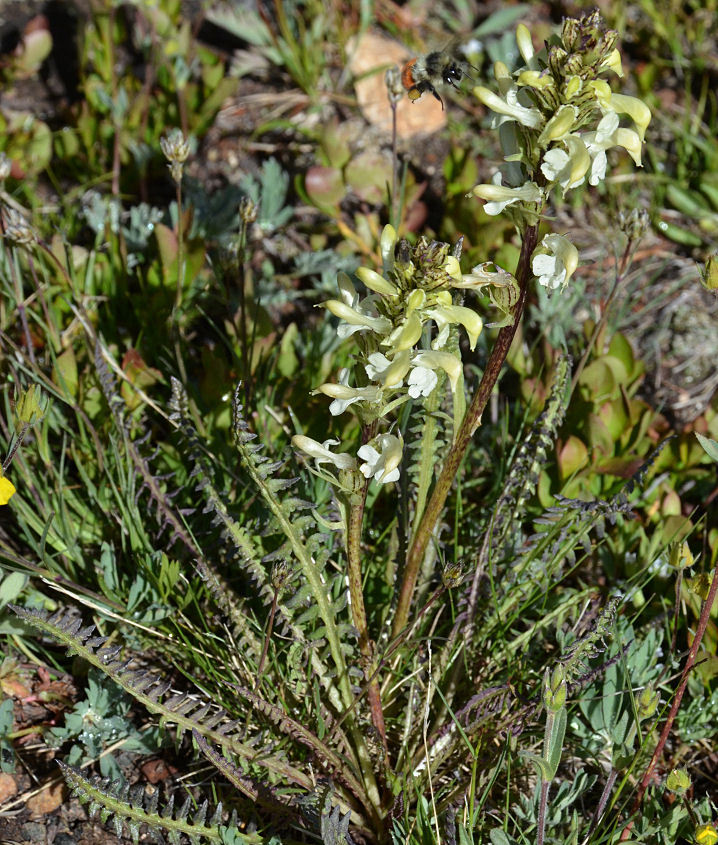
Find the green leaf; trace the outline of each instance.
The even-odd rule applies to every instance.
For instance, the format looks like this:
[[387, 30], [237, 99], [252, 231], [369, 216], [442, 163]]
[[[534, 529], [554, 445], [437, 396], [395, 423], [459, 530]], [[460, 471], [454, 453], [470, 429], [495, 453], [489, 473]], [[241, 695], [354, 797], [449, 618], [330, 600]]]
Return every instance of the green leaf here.
[[578, 437], [571, 435], [563, 446], [558, 455], [558, 464], [560, 476], [562, 480], [568, 478], [588, 463], [588, 451], [585, 445]]
[[629, 379], [633, 375], [635, 364], [635, 357], [630, 343], [624, 335], [620, 333], [616, 333], [611, 340], [608, 351], [608, 356], [620, 361], [624, 368]]
[[552, 780], [555, 775], [559, 765], [563, 748], [563, 744], [567, 722], [567, 710], [564, 706], [555, 716], [547, 718], [546, 737], [546, 754], [550, 775], [546, 780]]
[[511, 841], [503, 829], [499, 828], [493, 828], [489, 833], [489, 837], [492, 845], [511, 845]]
[[[614, 370], [607, 359], [603, 358], [595, 361], [584, 369], [579, 380], [584, 395], [588, 401], [596, 402], [605, 400], [614, 395], [617, 389], [616, 378]], [[623, 370], [623, 375], [625, 380], [625, 370], [617, 359], [611, 359], [611, 363], [618, 369]]]
[[523, 752], [520, 756], [532, 763], [536, 768], [541, 779], [547, 782], [551, 781], [553, 777], [548, 761], [541, 756], [528, 752]]
[[703, 448], [708, 455], [713, 461], [718, 462], [718, 442], [701, 434], [696, 432], [696, 437]]
[[19, 572], [12, 572], [0, 582], [0, 608], [4, 606], [8, 603], [14, 601], [24, 588], [27, 582], [27, 576]]

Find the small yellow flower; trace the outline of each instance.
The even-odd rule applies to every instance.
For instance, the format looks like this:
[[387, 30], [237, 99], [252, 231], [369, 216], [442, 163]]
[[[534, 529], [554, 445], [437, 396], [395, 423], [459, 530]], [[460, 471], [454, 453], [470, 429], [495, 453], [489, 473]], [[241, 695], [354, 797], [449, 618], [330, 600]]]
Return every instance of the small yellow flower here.
[[423, 328], [421, 320], [416, 311], [412, 311], [406, 318], [382, 343], [383, 346], [391, 347], [394, 351], [398, 352], [410, 349], [417, 343], [421, 336]]
[[484, 206], [484, 212], [490, 216], [498, 215], [506, 207], [518, 202], [537, 203], [544, 199], [538, 184], [528, 181], [519, 187], [508, 187], [502, 185], [502, 176], [499, 170], [493, 177], [492, 183], [476, 185], [472, 191], [474, 195], [487, 201]]
[[16, 491], [16, 489], [12, 483], [5, 477], [0, 474], [0, 505], [7, 505], [10, 499]]
[[698, 826], [695, 832], [694, 838], [697, 845], [716, 845], [718, 842], [718, 832], [713, 824], [708, 823]]
[[356, 465], [355, 459], [351, 456], [345, 453], [335, 453], [331, 451], [329, 447], [333, 445], [338, 445], [339, 441], [335, 439], [327, 439], [321, 444], [309, 437], [302, 435], [295, 435], [292, 439], [292, 444], [297, 448], [304, 452], [315, 460], [318, 465], [324, 463], [330, 463], [339, 469], [348, 470], [354, 469]]
[[473, 90], [474, 95], [487, 107], [498, 114], [503, 115], [527, 127], [536, 128], [542, 124], [542, 116], [540, 111], [533, 107], [525, 107], [518, 101], [518, 88], [515, 86], [508, 90], [504, 99], [482, 86], [476, 86]]
[[539, 137], [539, 144], [546, 146], [551, 142], [564, 140], [574, 126], [579, 113], [577, 107], [573, 105], [567, 104], [560, 107], [552, 118], [547, 123]]

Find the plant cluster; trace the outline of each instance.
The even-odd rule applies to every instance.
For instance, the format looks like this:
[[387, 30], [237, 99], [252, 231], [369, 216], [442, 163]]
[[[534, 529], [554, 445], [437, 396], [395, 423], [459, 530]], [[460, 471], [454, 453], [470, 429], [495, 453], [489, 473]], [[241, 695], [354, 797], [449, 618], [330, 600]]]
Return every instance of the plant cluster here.
[[[6, 457], [0, 469], [2, 564], [18, 572], [0, 580], [0, 606], [13, 605], [5, 635], [28, 641], [34, 629], [89, 668], [87, 697], [43, 736], [68, 752], [60, 767], [73, 795], [137, 841], [143, 824], [172, 842], [263, 843], [523, 843], [716, 842], [715, 809], [702, 783], [691, 785], [689, 727], [698, 741], [715, 734], [705, 711], [716, 714], [713, 605], [718, 585], [718, 536], [706, 530], [701, 557], [691, 551], [699, 519], [682, 511], [696, 485], [703, 491], [718, 455], [718, 414], [705, 416], [702, 436], [667, 441], [661, 418], [638, 394], [643, 369], [623, 335], [609, 335], [606, 318], [585, 322], [573, 359], [545, 344], [523, 354], [520, 323], [532, 297], [559, 307], [579, 272], [579, 251], [567, 235], [549, 230], [551, 207], [573, 192], [604, 189], [616, 147], [641, 166], [651, 113], [640, 99], [615, 92], [608, 81], [623, 76], [616, 34], [596, 12], [570, 19], [537, 51], [526, 25], [515, 30], [521, 68], [495, 62], [493, 84], [473, 88], [502, 146], [503, 163], [489, 182], [464, 186], [485, 215], [507, 219], [517, 238], [515, 267], [497, 257], [462, 270], [462, 244], [403, 234], [398, 223], [367, 234], [363, 264], [353, 273], [345, 257], [321, 248], [296, 262], [297, 273], [324, 277], [308, 295], [275, 283], [276, 241], [294, 214], [287, 176], [274, 158], [241, 185], [233, 239], [186, 173], [194, 142], [218, 104], [202, 95], [217, 82], [215, 59], [197, 52], [175, 3], [164, 9], [143, 3], [136, 19], [108, 7], [88, 26], [78, 136], [92, 171], [110, 169], [112, 194], [86, 196], [84, 214], [96, 243], [74, 250], [57, 235], [47, 241], [33, 216], [3, 196], [1, 276], [18, 324], [2, 308], [2, 342], [14, 393], [6, 392]], [[130, 788], [107, 744], [154, 751], [167, 734], [203, 755], [222, 803], [166, 801]], [[323, 58], [308, 63], [301, 43], [322, 40], [324, 18], [309, 29], [279, 2], [276, 26], [261, 13], [249, 16], [265, 57], [286, 68], [312, 101], [327, 70]], [[147, 161], [161, 149], [175, 195], [169, 214], [147, 205], [124, 209], [119, 187], [129, 159]], [[151, 83], [116, 77], [116, 48], [133, 20], [135, 41], [155, 57], [157, 113], [149, 108]], [[336, 270], [338, 293], [322, 302], [323, 328], [270, 330], [269, 308], [322, 298]], [[229, 350], [224, 357], [207, 343], [195, 359], [188, 353], [212, 304], [206, 279], [225, 284], [223, 301], [237, 311], [211, 330]], [[647, 216], [637, 211], [622, 220], [626, 246], [616, 288], [647, 226]], [[507, 362], [519, 379], [519, 396], [502, 417], [491, 404]], [[12, 713], [0, 705], [0, 766], [14, 756]], [[94, 617], [92, 624], [32, 583], [70, 594]], [[161, 729], [141, 733], [131, 722], [131, 701], [156, 718]], [[346, 156], [324, 153], [338, 180], [350, 181]], [[140, 350], [125, 343], [131, 325], [152, 335]], [[35, 279], [40, 308], [22, 294], [25, 278]], [[86, 776], [78, 766], [99, 757], [101, 778]], [[156, 396], [171, 368], [169, 409]], [[133, 318], [102, 311], [101, 295]], [[182, 128], [159, 132], [159, 115]], [[680, 466], [690, 483], [675, 491]], [[111, 629], [121, 619], [123, 645]]]

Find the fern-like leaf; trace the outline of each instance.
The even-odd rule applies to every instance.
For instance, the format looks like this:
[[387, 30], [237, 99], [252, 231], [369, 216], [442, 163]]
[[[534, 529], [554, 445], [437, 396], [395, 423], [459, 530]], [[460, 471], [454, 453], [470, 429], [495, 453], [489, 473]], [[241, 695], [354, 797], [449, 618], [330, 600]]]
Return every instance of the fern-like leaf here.
[[302, 519], [296, 519], [297, 498], [280, 499], [277, 494], [279, 488], [269, 477], [279, 468], [275, 462], [269, 462], [252, 442], [255, 438], [242, 417], [239, 388], [236, 389], [233, 406], [235, 442], [244, 467], [262, 496], [276, 525], [284, 537], [289, 557], [296, 561], [302, 576], [302, 585], [294, 600], [299, 604], [306, 599], [307, 609], [303, 623], [316, 619], [321, 619], [337, 678], [338, 685], [343, 705], [349, 708], [353, 699], [348, 677], [348, 670], [337, 620], [337, 612], [341, 609], [333, 603], [326, 575], [323, 570], [323, 560], [318, 560], [312, 552], [317, 550], [323, 538], [314, 538], [308, 544], [301, 530], [307, 523]]
[[[58, 761], [66, 782], [72, 794], [82, 803], [88, 805], [88, 811], [91, 818], [98, 814], [103, 823], [111, 818], [118, 838], [127, 829], [135, 843], [139, 842], [140, 827], [147, 824], [156, 841], [163, 842], [163, 834], [172, 845], [188, 841], [194, 845], [205, 842], [221, 843], [225, 840], [227, 827], [220, 824], [222, 812], [221, 805], [218, 806], [210, 822], [206, 824], [207, 803], [203, 803], [190, 820], [189, 811], [192, 803], [189, 797], [178, 811], [174, 811], [174, 801], [170, 801], [162, 811], [158, 811], [158, 792], [148, 799], [144, 798], [142, 788], [132, 790], [125, 784], [96, 777], [86, 779], [79, 770]], [[247, 845], [259, 845], [264, 839], [257, 834], [244, 834], [237, 829], [236, 818], [230, 821], [235, 842], [241, 842]]]
[[262, 699], [259, 695], [248, 689], [236, 686], [235, 688], [240, 695], [251, 704], [255, 711], [264, 715], [284, 733], [311, 750], [326, 769], [352, 791], [355, 796], [366, 801], [364, 790], [352, 768], [349, 760], [343, 758], [310, 731], [298, 722], [287, 715], [277, 707]]
[[129, 427], [125, 417], [124, 404], [114, 379], [108, 368], [99, 343], [95, 344], [95, 365], [99, 380], [117, 429], [121, 432], [126, 451], [138, 476], [142, 479], [143, 486], [148, 492], [150, 498], [155, 504], [160, 522], [171, 527], [173, 534], [185, 547], [193, 558], [203, 558], [202, 551], [181, 519], [171, 501], [171, 497], [162, 489], [162, 480], [151, 469], [149, 459], [142, 455], [138, 443], [130, 437]]
[[[294, 496], [279, 496], [279, 492], [286, 492], [288, 484], [273, 478], [280, 466], [268, 460], [254, 443], [255, 437], [243, 419], [239, 386], [235, 391], [233, 403], [233, 427], [235, 442], [243, 466], [261, 495], [280, 534], [284, 539], [280, 553], [286, 560], [295, 560], [301, 579], [297, 600], [305, 602], [303, 616], [305, 625], [314, 624], [313, 635], [326, 639], [328, 656], [334, 664], [335, 681], [329, 688], [329, 694], [336, 690], [346, 711], [352, 711], [354, 700], [347, 657], [352, 651], [348, 638], [353, 632], [345, 610], [347, 591], [341, 576], [330, 577], [325, 568], [330, 555], [326, 546], [327, 538], [316, 531], [313, 517], [306, 516], [307, 503]], [[349, 712], [347, 723], [353, 742], [357, 768], [361, 773], [369, 805], [376, 814], [381, 803], [371, 758], [364, 735], [359, 726], [355, 714]], [[308, 534], [310, 525], [314, 533]]]
[[161, 724], [174, 724], [180, 733], [195, 730], [209, 741], [225, 749], [246, 763], [264, 768], [282, 781], [293, 783], [307, 790], [312, 789], [312, 781], [309, 775], [277, 756], [265, 753], [259, 754], [253, 746], [240, 739], [238, 728], [245, 729], [245, 720], [232, 720], [224, 710], [213, 706], [188, 693], [175, 693], [167, 697], [170, 684], [144, 670], [133, 668], [133, 659], [122, 660], [118, 656], [120, 649], [116, 647], [104, 648], [105, 638], [90, 638], [95, 626], [79, 630], [81, 621], [61, 610], [50, 618], [38, 611], [12, 606], [19, 616], [66, 646], [71, 654], [75, 654], [100, 670], [150, 712], [159, 716]]

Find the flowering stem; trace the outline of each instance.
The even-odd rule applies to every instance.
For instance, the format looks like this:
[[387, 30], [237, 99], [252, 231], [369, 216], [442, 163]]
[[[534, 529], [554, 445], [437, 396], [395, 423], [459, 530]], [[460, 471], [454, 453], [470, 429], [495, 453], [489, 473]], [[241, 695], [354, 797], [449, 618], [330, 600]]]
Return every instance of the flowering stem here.
[[184, 278], [183, 232], [182, 219], [182, 197], [181, 180], [176, 180], [177, 223], [177, 242], [178, 246], [177, 255], [177, 279], [175, 297], [175, 315], [176, 319], [182, 301]]
[[542, 779], [538, 810], [537, 831], [537, 845], [543, 845], [545, 836], [546, 812], [548, 801], [550, 782]]
[[[360, 490], [350, 495], [347, 537], [347, 563], [351, 608], [353, 623], [358, 632], [359, 646], [365, 668], [366, 677], [370, 679], [367, 692], [373, 724], [380, 736], [386, 752], [386, 733], [378, 681], [376, 677], [371, 678], [374, 659], [374, 650], [369, 634], [363, 593], [361, 557], [361, 532], [369, 480], [365, 479]], [[372, 431], [365, 431], [365, 442], [371, 439]]]
[[181, 178], [176, 180], [177, 224], [177, 281], [173, 314], [173, 326], [175, 333], [175, 340], [174, 344], [178, 368], [183, 381], [187, 380], [183, 357], [180, 350], [180, 308], [182, 303], [185, 271], [184, 242], [184, 236], [182, 214], [182, 188]]
[[421, 522], [414, 536], [408, 555], [392, 630], [393, 637], [407, 624], [409, 612], [421, 561], [436, 523], [442, 511], [451, 486], [473, 435], [481, 420], [482, 414], [497, 380], [522, 316], [531, 272], [530, 260], [538, 240], [538, 225], [527, 227], [524, 236], [516, 276], [520, 289], [519, 299], [515, 308], [513, 323], [500, 330], [483, 374], [481, 381], [463, 420], [456, 438], [448, 454]]
[[30, 426], [25, 423], [17, 434], [4, 461], [2, 463], [0, 470], [0, 476], [5, 474], [20, 447], [25, 436]]
[[[113, 140], [113, 156], [111, 190], [113, 197], [118, 197], [120, 193], [121, 151], [121, 122], [116, 106], [112, 111], [112, 121], [114, 133]], [[106, 45], [108, 53], [108, 65], [110, 69], [110, 83], [113, 103], [118, 103], [117, 88], [116, 65], [114, 45], [114, 36], [116, 11], [115, 6], [111, 6], [109, 13], [109, 23], [107, 31], [108, 35]]]
[[274, 622], [278, 605], [279, 588], [275, 587], [274, 590], [266, 632], [262, 651], [257, 669], [256, 684], [258, 690], [261, 683], [263, 670], [268, 652], [269, 646], [271, 640]]
[[392, 99], [390, 102], [392, 113], [392, 175], [391, 214], [392, 216], [391, 223], [397, 230], [399, 226], [397, 203], [397, 171], [398, 167], [397, 150], [397, 104]]

